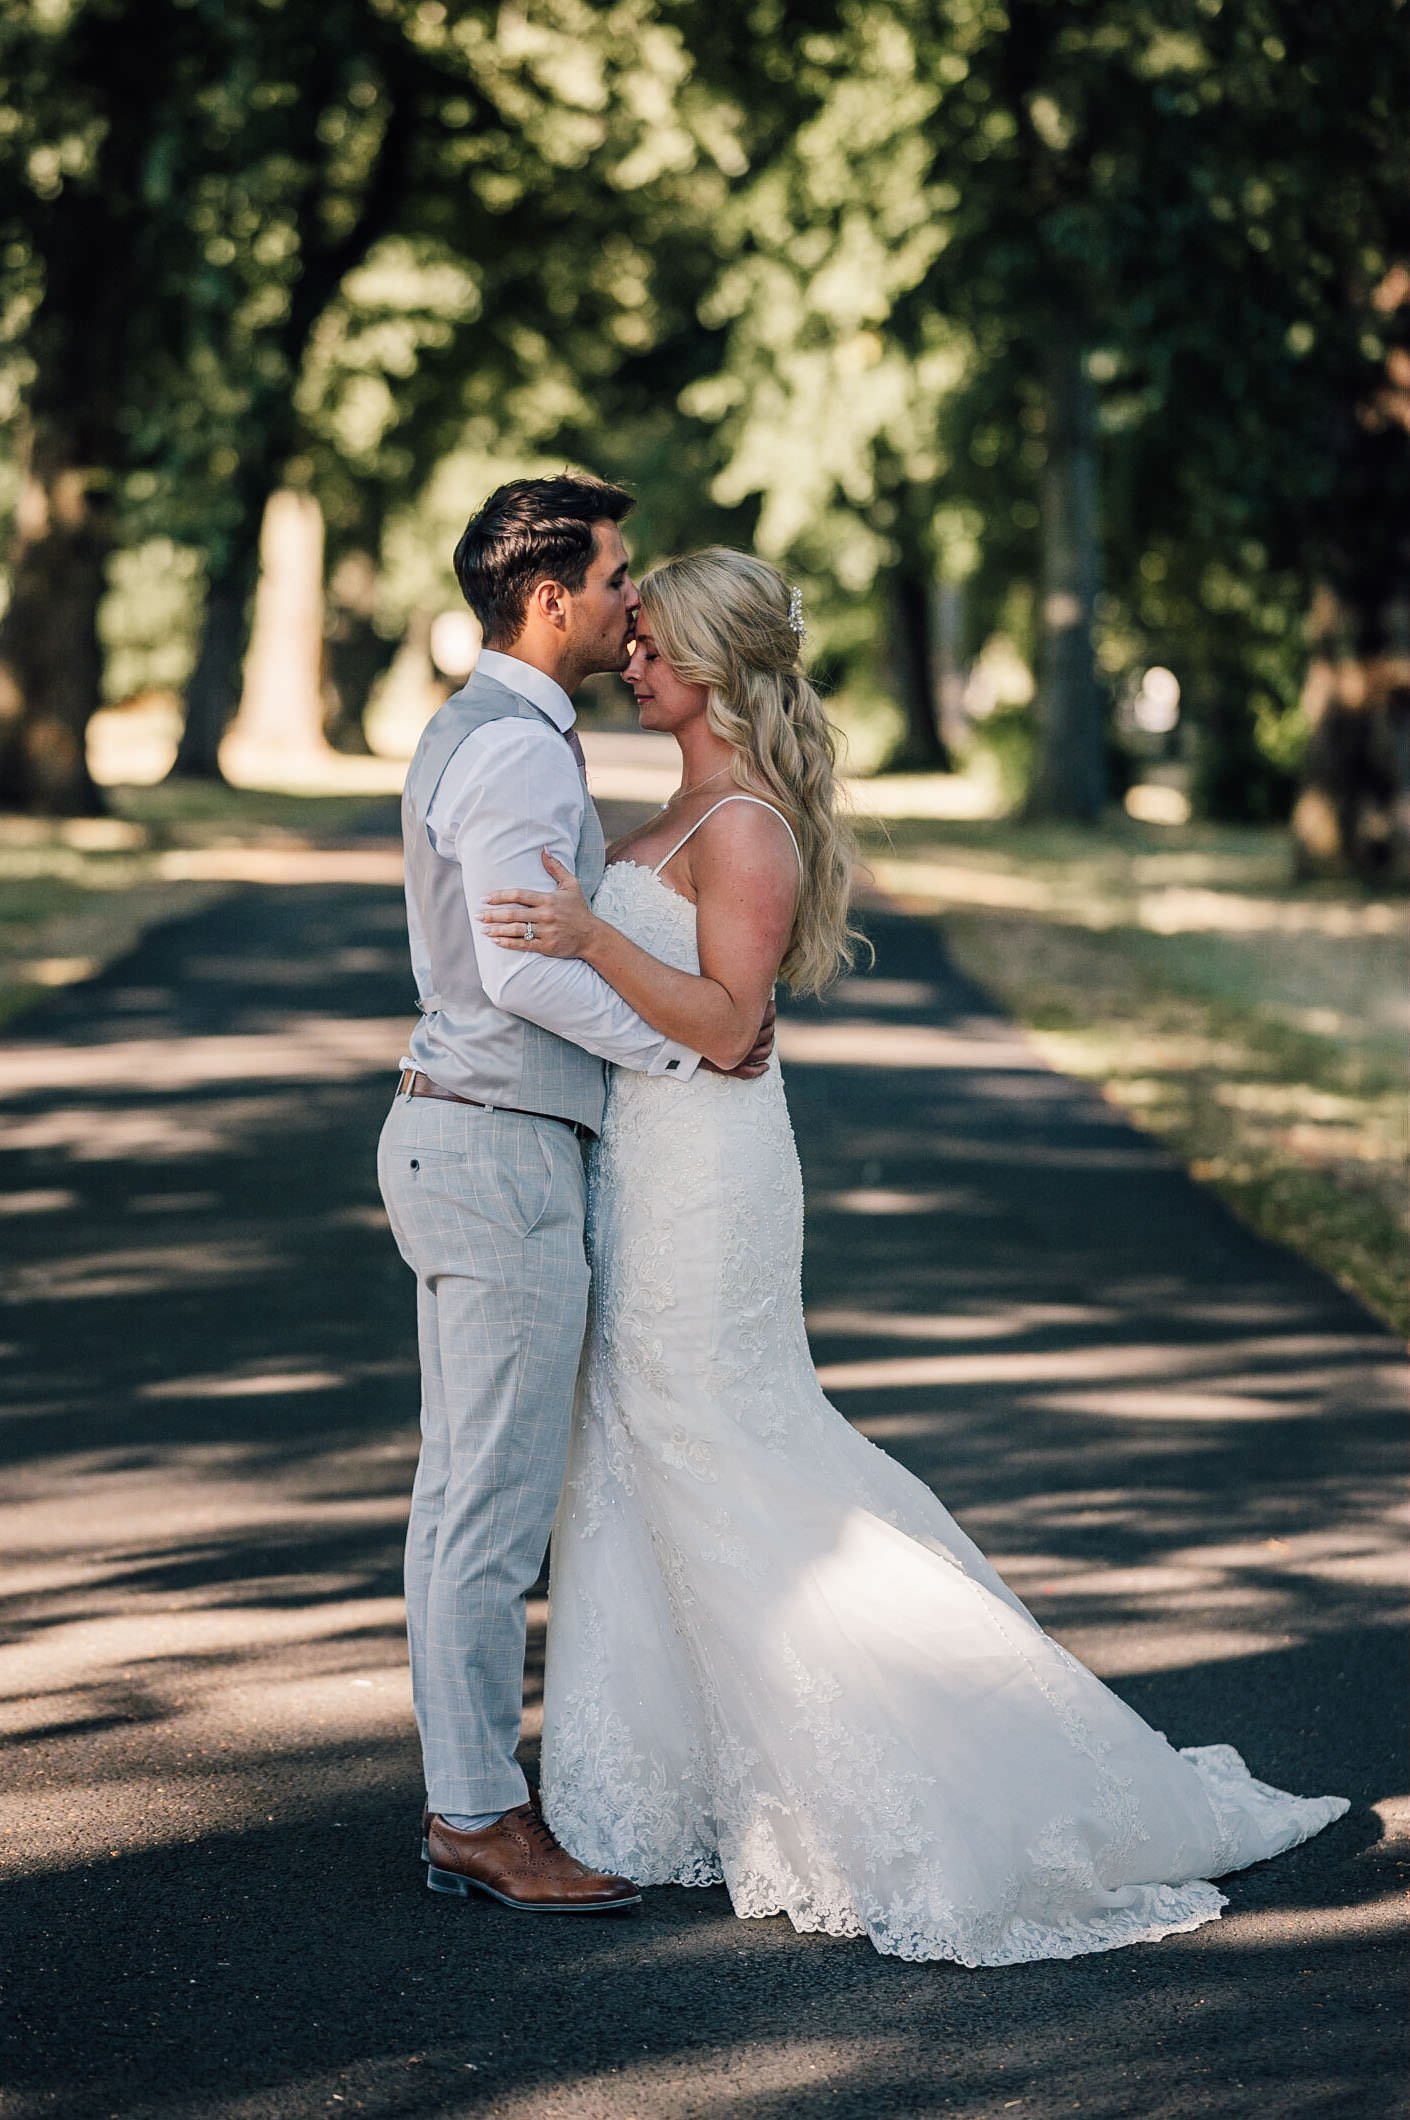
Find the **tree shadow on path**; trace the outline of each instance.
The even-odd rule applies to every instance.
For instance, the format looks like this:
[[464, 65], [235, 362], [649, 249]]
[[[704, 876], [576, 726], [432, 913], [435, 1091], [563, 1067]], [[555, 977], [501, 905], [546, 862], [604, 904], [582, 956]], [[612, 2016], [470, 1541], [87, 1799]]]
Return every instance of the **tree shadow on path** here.
[[1389, 2115], [1400, 2098], [1386, 1799], [1401, 1795], [1396, 1551], [1384, 1518], [1400, 1469], [1393, 1344], [1335, 1288], [1252, 1236], [1087, 1089], [1048, 1073], [918, 923], [876, 913], [877, 973], [785, 1018], [785, 1067], [809, 1192], [807, 1282], [814, 1347], [831, 1398], [934, 1486], [1048, 1624], [1177, 1743], [1228, 1740], [1283, 1786], [1352, 1795], [1353, 1816], [1301, 1851], [1231, 1881], [1229, 1916], [1192, 1936], [1097, 1958], [986, 1973], [881, 1960], [869, 1948], [733, 1920], [722, 1892], [653, 1892], [637, 1921], [543, 1923], [428, 1896], [414, 1855], [419, 1783], [400, 1636], [400, 1543], [416, 1443], [411, 1287], [380, 1218], [372, 1155], [410, 1011], [400, 902], [389, 889], [262, 888], [149, 938], [137, 955], [26, 1021], [0, 1061], [10, 1278], [3, 1318], [6, 1576], [0, 1582], [0, 1695], [15, 1764], [0, 1809], [15, 1876], [6, 1888], [7, 2113], [239, 2120], [319, 2114], [698, 2115], [1056, 2114]]

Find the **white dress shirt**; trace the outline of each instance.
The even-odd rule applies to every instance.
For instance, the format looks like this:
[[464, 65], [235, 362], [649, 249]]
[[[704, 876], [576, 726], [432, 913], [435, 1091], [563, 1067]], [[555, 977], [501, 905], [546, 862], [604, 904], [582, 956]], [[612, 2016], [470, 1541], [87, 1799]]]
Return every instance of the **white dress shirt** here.
[[[426, 824], [435, 851], [459, 862], [481, 980], [490, 1002], [613, 1063], [644, 1073], [691, 1077], [701, 1056], [652, 1029], [604, 979], [585, 961], [507, 950], [487, 936], [479, 917], [490, 892], [505, 888], [553, 889], [553, 882], [540, 857], [545, 848], [572, 870], [587, 796], [567, 735], [576, 717], [570, 698], [554, 680], [533, 666], [497, 651], [481, 650], [479, 669], [539, 709], [550, 720], [510, 719], [495, 720], [473, 731], [454, 751], [430, 804]], [[432, 991], [428, 955], [414, 910], [408, 908], [411, 954], [420, 993]]]

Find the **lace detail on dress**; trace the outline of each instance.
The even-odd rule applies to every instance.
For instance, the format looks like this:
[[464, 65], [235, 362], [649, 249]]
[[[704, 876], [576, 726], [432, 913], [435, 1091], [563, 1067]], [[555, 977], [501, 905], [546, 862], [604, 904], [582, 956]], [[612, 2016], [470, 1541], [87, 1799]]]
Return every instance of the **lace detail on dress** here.
[[[688, 1083], [615, 1072], [588, 1183], [593, 1300], [567, 1479], [554, 1540], [543, 1750], [544, 1805], [573, 1854], [646, 1883], [725, 1884], [740, 1915], [786, 1914], [798, 1929], [861, 1937], [902, 1958], [996, 1965], [1104, 1950], [1193, 1928], [1217, 1916], [1225, 1900], [1210, 1879], [1305, 1839], [1347, 1808], [1341, 1798], [1299, 1799], [1256, 1782], [1227, 1745], [1179, 1753], [1041, 1629], [931, 1492], [851, 1428], [824, 1398], [811, 1362], [801, 1308], [803, 1193], [778, 1064], [752, 1084], [701, 1072]], [[618, 863], [605, 872], [597, 908], [664, 962], [696, 972], [695, 908], [648, 869]]]

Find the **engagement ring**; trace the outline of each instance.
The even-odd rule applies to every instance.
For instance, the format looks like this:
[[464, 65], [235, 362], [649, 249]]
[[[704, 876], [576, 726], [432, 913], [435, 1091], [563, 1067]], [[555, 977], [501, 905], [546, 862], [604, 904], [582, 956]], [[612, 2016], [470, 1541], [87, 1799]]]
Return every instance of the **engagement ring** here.
[[523, 934], [526, 941], [532, 942], [535, 938], [535, 928], [533, 923], [530, 921], [525, 923]]

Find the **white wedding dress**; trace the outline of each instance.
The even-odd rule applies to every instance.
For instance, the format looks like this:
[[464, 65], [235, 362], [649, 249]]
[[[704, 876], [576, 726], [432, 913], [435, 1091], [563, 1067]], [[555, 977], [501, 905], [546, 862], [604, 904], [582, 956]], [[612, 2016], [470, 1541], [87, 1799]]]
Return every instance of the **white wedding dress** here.
[[[1298, 1798], [1258, 1782], [1225, 1744], [1177, 1751], [1042, 1630], [928, 1489], [857, 1433], [823, 1396], [810, 1358], [801, 1305], [802, 1189], [778, 1061], [754, 1084], [701, 1072], [688, 1084], [617, 1070], [588, 1191], [593, 1305], [566, 1486], [554, 1534], [542, 1763], [545, 1815], [574, 1856], [642, 1883], [726, 1884], [738, 1915], [787, 1914], [798, 1929], [862, 1937], [898, 1957], [997, 1965], [1100, 1951], [1198, 1927], [1226, 1903], [1210, 1879], [1288, 1849], [1343, 1814], [1344, 1798]], [[595, 909], [661, 960], [697, 972], [694, 907], [651, 870], [622, 861], [606, 870]]]

